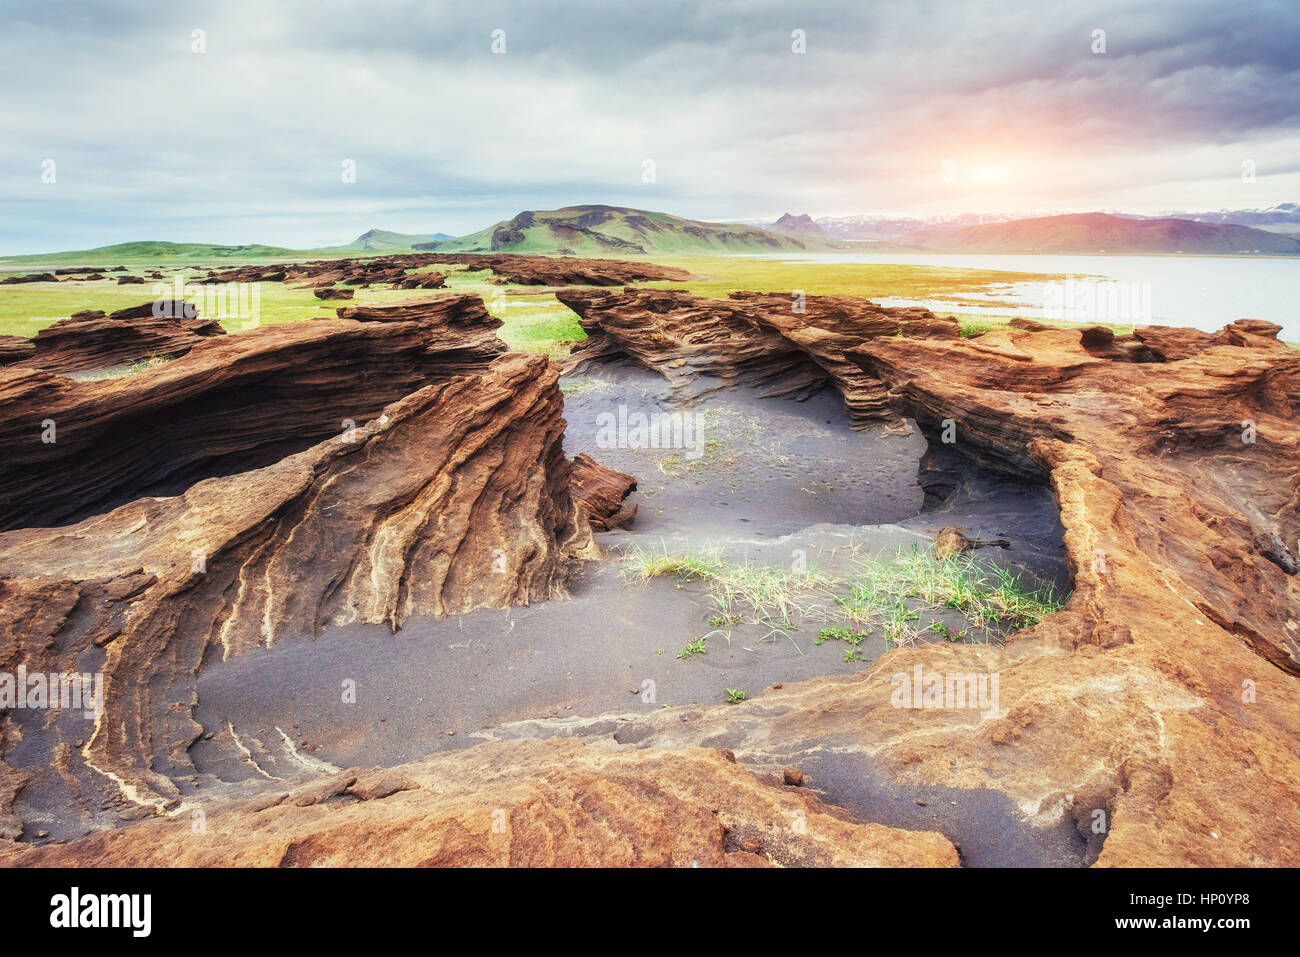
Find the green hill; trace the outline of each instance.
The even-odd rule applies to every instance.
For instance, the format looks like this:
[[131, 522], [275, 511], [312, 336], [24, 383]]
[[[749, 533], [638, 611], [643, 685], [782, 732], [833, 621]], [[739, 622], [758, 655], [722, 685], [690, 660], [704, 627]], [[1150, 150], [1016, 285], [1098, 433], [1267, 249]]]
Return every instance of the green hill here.
[[224, 259], [239, 260], [275, 259], [296, 256], [301, 252], [281, 247], [253, 244], [235, 246], [163, 242], [159, 241], [137, 241], [98, 247], [92, 249], [16, 256], [0, 258], [0, 266], [35, 265], [100, 265], [205, 262]]
[[813, 237], [790, 237], [753, 226], [696, 221], [658, 212], [602, 205], [582, 205], [547, 211], [527, 211], [475, 233], [453, 239], [419, 243], [413, 248], [443, 252], [488, 252], [555, 253], [591, 256], [797, 251], [838, 248], [833, 242]]
[[425, 234], [411, 234], [379, 229], [370, 229], [348, 244], [334, 248], [340, 250], [363, 251], [409, 250], [417, 248], [417, 244], [426, 244], [439, 238], [452, 238]]
[[0, 258], [0, 268], [151, 264], [211, 263], [218, 260], [246, 261], [344, 257], [370, 252], [432, 251], [445, 252], [507, 252], [593, 256], [680, 255], [740, 252], [790, 252], [844, 248], [842, 243], [824, 237], [783, 235], [750, 225], [711, 223], [686, 219], [664, 213], [600, 205], [582, 205], [547, 211], [525, 211], [510, 219], [462, 237], [441, 237], [371, 229], [344, 246], [305, 250], [255, 244], [233, 246], [152, 241], [130, 242], [88, 249]]

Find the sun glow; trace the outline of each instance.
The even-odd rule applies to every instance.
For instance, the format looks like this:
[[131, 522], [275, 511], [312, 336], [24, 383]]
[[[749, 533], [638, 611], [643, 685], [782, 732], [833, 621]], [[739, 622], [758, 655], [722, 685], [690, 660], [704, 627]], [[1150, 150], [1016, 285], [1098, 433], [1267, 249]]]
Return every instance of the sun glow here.
[[984, 185], [1001, 185], [1010, 181], [1011, 175], [1009, 167], [1002, 163], [990, 163], [975, 166], [972, 171], [972, 181], [977, 184]]

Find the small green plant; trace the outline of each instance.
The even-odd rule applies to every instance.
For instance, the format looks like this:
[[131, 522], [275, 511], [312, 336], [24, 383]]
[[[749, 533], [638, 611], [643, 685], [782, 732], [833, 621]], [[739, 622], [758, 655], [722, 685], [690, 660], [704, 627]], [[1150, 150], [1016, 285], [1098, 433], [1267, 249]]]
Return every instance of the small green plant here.
[[967, 637], [968, 629], [964, 628], [959, 632], [954, 632], [946, 623], [936, 620], [929, 625], [927, 630], [934, 632], [950, 642], [955, 642]]
[[908, 642], [910, 635], [906, 624], [897, 620], [888, 620], [883, 623], [882, 628], [887, 650], [891, 645], [901, 647]]
[[85, 381], [100, 381], [120, 378], [135, 375], [162, 366], [176, 358], [169, 355], [161, 355], [136, 360], [128, 366], [86, 373], [76, 374], [72, 377]]
[[855, 628], [836, 627], [820, 629], [819, 636], [813, 643], [819, 645], [828, 640], [837, 640], [844, 641], [854, 646], [858, 645], [868, 636], [869, 632]]
[[677, 659], [686, 659], [696, 654], [707, 654], [706, 643], [704, 637], [697, 637], [683, 648], [677, 655]]
[[728, 688], [726, 691], [728, 698], [728, 703], [733, 704], [739, 703], [746, 700], [747, 696], [746, 692], [742, 690]]
[[844, 662], [858, 662], [866, 660], [861, 650], [856, 647], [846, 649], [844, 656]]

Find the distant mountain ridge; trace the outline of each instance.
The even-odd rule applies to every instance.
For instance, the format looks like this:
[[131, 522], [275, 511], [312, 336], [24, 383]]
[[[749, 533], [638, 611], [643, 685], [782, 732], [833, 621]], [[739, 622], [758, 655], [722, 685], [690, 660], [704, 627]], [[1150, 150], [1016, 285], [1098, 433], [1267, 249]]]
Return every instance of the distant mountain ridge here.
[[908, 233], [897, 241], [903, 245], [943, 252], [1020, 253], [1165, 253], [1242, 254], [1255, 253], [1300, 254], [1300, 239], [1239, 225], [1206, 223], [1183, 219], [1135, 219], [1103, 213], [1085, 213], [1026, 219], [949, 229], [930, 229]]
[[349, 244], [330, 248], [353, 250], [406, 250], [415, 248], [415, 244], [450, 238], [448, 234], [441, 233], [433, 234], [410, 234], [372, 228], [359, 236]]
[[1018, 217], [1012, 214], [962, 214], [954, 216], [939, 216], [922, 218], [858, 215], [816, 218], [814, 222], [829, 236], [840, 239], [881, 241], [896, 239], [908, 233], [926, 229], [960, 228], [964, 226], [1008, 221]]
[[545, 211], [526, 211], [474, 233], [453, 239], [418, 243], [412, 248], [445, 252], [509, 252], [584, 255], [638, 255], [692, 253], [781, 251], [832, 248], [824, 239], [800, 239], [746, 224], [725, 224], [692, 220], [660, 212], [604, 205], [580, 205]]
[[797, 215], [786, 213], [769, 227], [772, 231], [789, 235], [801, 235], [823, 237], [827, 237], [827, 232], [807, 214]]
[[853, 240], [896, 251], [921, 249], [939, 252], [1044, 253], [1125, 253], [1300, 254], [1300, 203], [1283, 203], [1270, 208], [1156, 217], [1098, 212], [1039, 217], [986, 214], [916, 218], [863, 215], [814, 218], [807, 214], [785, 214], [775, 221], [705, 222], [652, 211], [604, 205], [579, 205], [547, 211], [527, 211], [466, 236], [406, 233], [372, 228], [345, 245], [305, 250], [259, 244], [230, 245], [152, 241], [126, 242], [92, 249], [0, 257], [0, 269], [32, 264], [67, 265], [269, 259], [425, 250], [448, 252], [508, 252], [597, 256], [822, 251], [851, 249]]
[[1284, 203], [1265, 209], [1253, 209], [1221, 210], [1214, 212], [1175, 214], [1177, 218], [1181, 218], [1199, 222], [1241, 225], [1278, 232], [1293, 233], [1300, 233], [1300, 203]]

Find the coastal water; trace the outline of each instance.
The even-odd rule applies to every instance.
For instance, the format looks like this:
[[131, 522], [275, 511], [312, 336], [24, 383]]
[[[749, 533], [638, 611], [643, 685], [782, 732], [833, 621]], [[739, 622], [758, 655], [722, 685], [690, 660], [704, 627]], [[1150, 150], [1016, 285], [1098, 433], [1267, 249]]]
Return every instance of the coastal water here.
[[[1091, 321], [1188, 326], [1211, 332], [1238, 318], [1262, 319], [1284, 326], [1279, 338], [1300, 344], [1300, 258], [1267, 257], [1056, 255], [1006, 255], [857, 252], [762, 256], [789, 262], [918, 265], [1072, 275], [1071, 282], [1024, 282], [995, 285], [985, 294], [963, 295], [961, 306], [951, 301], [881, 299], [882, 305], [924, 305], [937, 311], [979, 314], [1039, 316], [1063, 304], [1066, 314], [1055, 317]], [[1105, 303], [1129, 305], [1129, 315], [1108, 315]], [[1084, 303], [1098, 304], [1091, 314]]]

